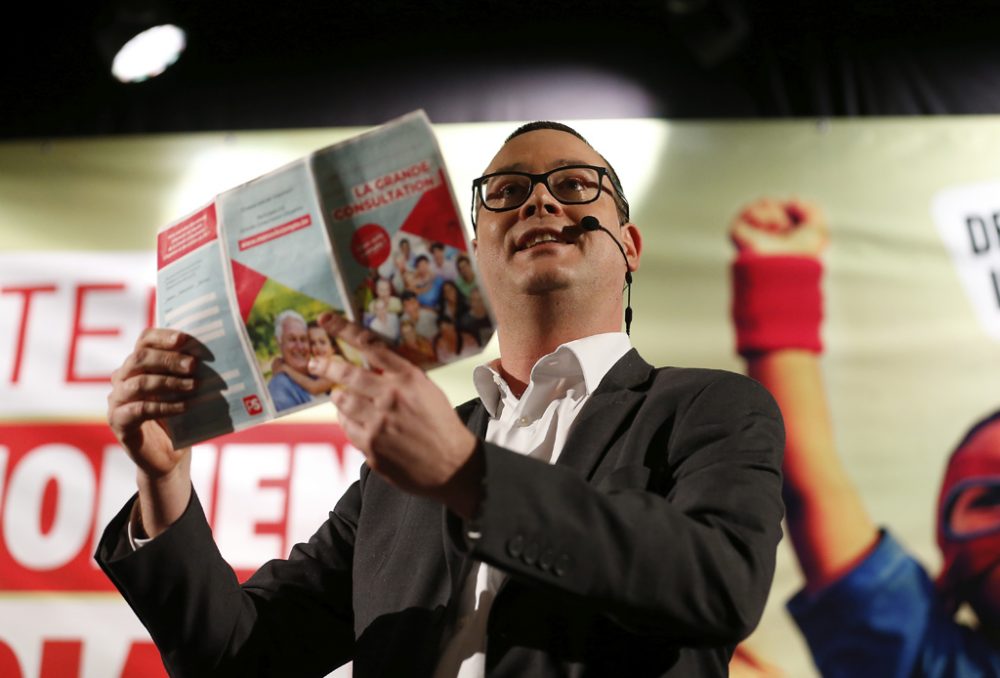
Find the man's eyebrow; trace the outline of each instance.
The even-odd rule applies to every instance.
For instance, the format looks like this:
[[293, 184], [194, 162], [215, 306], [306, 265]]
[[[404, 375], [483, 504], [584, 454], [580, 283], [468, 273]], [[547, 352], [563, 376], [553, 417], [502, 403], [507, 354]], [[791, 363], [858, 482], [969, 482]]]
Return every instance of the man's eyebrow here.
[[[548, 163], [548, 168], [551, 169], [562, 166], [571, 165], [593, 165], [593, 163], [585, 160], [569, 158], [559, 158]], [[512, 171], [523, 171], [527, 164], [520, 162], [516, 162], [494, 169], [491, 173], [498, 173]]]

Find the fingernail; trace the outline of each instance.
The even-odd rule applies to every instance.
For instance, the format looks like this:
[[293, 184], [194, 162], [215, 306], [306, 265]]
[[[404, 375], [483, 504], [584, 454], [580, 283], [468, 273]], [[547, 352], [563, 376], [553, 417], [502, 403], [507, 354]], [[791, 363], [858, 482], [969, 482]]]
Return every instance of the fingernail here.
[[180, 362], [180, 367], [182, 371], [191, 373], [194, 361], [193, 357], [184, 357]]
[[191, 391], [189, 390], [194, 390], [195, 386], [195, 381], [192, 379], [185, 379], [181, 381], [181, 386], [182, 390]]

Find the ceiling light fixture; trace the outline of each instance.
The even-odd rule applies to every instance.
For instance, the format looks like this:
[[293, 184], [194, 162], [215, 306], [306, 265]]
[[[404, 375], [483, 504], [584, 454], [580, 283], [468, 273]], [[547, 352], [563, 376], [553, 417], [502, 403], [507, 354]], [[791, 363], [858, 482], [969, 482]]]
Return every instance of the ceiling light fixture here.
[[110, 19], [98, 34], [98, 41], [106, 59], [110, 62], [112, 73], [117, 80], [127, 83], [140, 82], [159, 75], [176, 62], [186, 46], [186, 32], [172, 22], [160, 3], [155, 0], [121, 0], [113, 9]]

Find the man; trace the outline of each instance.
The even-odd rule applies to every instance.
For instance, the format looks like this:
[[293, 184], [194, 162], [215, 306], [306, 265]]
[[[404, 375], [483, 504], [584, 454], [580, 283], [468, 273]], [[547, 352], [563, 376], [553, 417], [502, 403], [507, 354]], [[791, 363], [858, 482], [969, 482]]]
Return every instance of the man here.
[[[476, 255], [499, 325], [500, 359], [475, 371], [480, 397], [452, 411], [443, 393], [419, 370], [361, 329], [330, 316], [326, 328], [362, 349], [374, 371], [330, 363], [325, 374], [345, 387], [331, 395], [347, 437], [367, 456], [362, 473], [309, 543], [296, 546], [288, 560], [268, 563], [241, 589], [218, 554], [189, 479], [189, 454], [173, 450], [154, 418], [183, 410], [194, 358], [177, 349], [185, 339], [173, 331], [149, 330], [115, 376], [108, 419], [138, 466], [139, 496], [108, 526], [97, 558], [150, 630], [175, 675], [320, 675], [353, 658], [355, 675], [522, 676], [572, 675], [723, 676], [733, 646], [758, 622], [772, 577], [782, 514], [779, 474], [783, 433], [777, 408], [762, 387], [744, 377], [714, 370], [654, 369], [640, 358], [621, 331], [623, 272], [638, 269], [641, 240], [616, 177], [602, 156], [574, 131], [556, 123], [535, 123], [513, 133], [475, 184]], [[129, 543], [128, 528], [153, 539], [136, 552]], [[580, 229], [584, 216], [593, 216], [612, 233]]]
[[460, 254], [456, 260], [456, 275], [454, 281], [458, 287], [460, 292], [467, 298], [470, 296], [471, 292], [478, 284], [469, 257], [464, 254]]
[[[275, 337], [278, 343], [282, 361], [289, 367], [303, 374], [308, 374], [308, 363], [310, 356], [310, 347], [307, 323], [301, 315], [293, 310], [285, 310], [276, 317], [274, 325]], [[281, 372], [273, 375], [268, 384], [268, 389], [276, 409], [280, 411], [310, 402], [312, 398], [308, 391], [299, 385], [287, 374]]]
[[430, 247], [430, 251], [432, 259], [431, 265], [435, 275], [443, 280], [455, 280], [457, 273], [455, 262], [450, 258], [446, 257], [445, 246], [439, 242], [433, 242]]
[[401, 298], [402, 311], [401, 320], [406, 320], [413, 324], [418, 334], [426, 339], [433, 339], [437, 333], [437, 315], [435, 311], [422, 307], [413, 291], [406, 290], [402, 293]]
[[439, 301], [444, 280], [436, 274], [431, 265], [430, 260], [427, 255], [419, 255], [416, 259], [416, 265], [412, 280], [411, 288], [421, 305], [430, 308], [435, 307]]

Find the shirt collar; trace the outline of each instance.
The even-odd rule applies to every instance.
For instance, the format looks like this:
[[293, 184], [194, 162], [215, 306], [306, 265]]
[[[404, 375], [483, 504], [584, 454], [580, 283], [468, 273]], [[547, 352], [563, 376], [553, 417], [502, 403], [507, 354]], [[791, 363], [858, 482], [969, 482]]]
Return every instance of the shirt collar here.
[[[529, 385], [539, 378], [553, 376], [560, 377], [581, 376], [588, 396], [594, 392], [615, 363], [633, 347], [628, 336], [623, 331], [589, 336], [562, 344], [551, 353], [539, 359], [531, 370]], [[503, 398], [510, 395], [510, 388], [498, 371], [499, 364], [498, 360], [477, 366], [473, 374], [474, 385], [484, 406], [491, 417], [496, 417], [498, 406]]]

